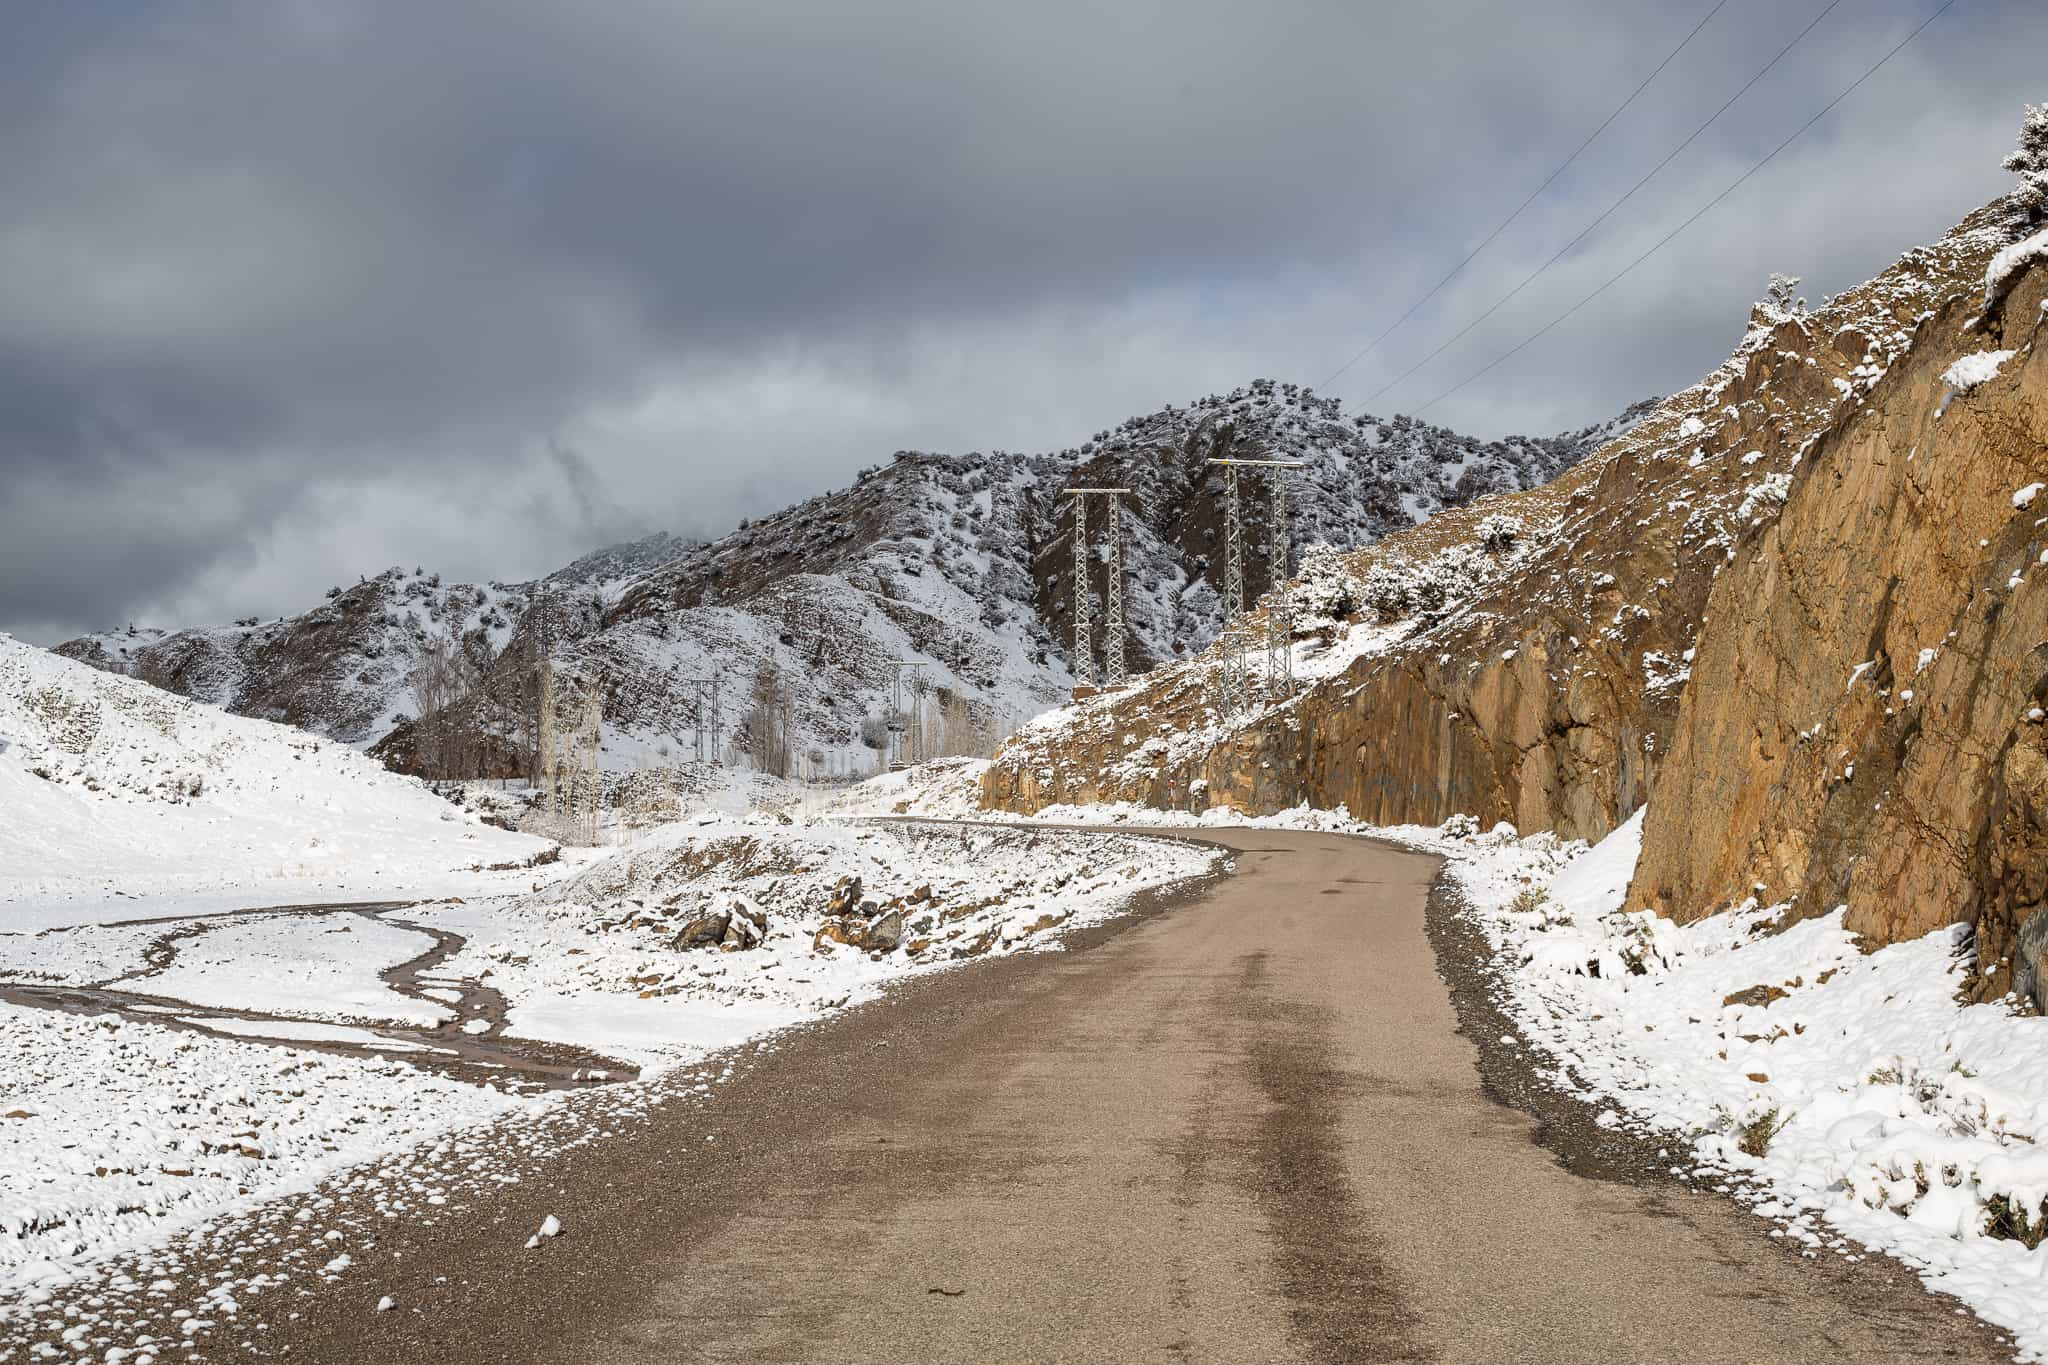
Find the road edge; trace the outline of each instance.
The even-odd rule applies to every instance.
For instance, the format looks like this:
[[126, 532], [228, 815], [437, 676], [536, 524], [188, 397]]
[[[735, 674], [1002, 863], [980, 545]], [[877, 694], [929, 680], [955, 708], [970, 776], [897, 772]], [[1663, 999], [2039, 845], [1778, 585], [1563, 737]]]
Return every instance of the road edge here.
[[2017, 1360], [2019, 1347], [2009, 1333], [1979, 1318], [1963, 1301], [1927, 1285], [1912, 1267], [1879, 1249], [1851, 1241], [1861, 1259], [1851, 1263], [1841, 1255], [1803, 1254], [1792, 1242], [1769, 1235], [1773, 1224], [1732, 1197], [1672, 1173], [1692, 1167], [1678, 1134], [1651, 1135], [1601, 1126], [1596, 1116], [1610, 1106], [1593, 1104], [1562, 1088], [1559, 1062], [1547, 1051], [1530, 1045], [1502, 1003], [1507, 993], [1502, 966], [1448, 864], [1433, 881], [1425, 902], [1425, 931], [1457, 1018], [1457, 1032], [1475, 1046], [1481, 1087], [1491, 1101], [1535, 1120], [1533, 1140], [1574, 1176], [1635, 1187], [1663, 1203], [1704, 1205], [1741, 1226], [1741, 1234], [1777, 1251], [1789, 1274], [1822, 1278], [1830, 1288], [1884, 1296], [1899, 1306], [1966, 1317], [1986, 1349]]

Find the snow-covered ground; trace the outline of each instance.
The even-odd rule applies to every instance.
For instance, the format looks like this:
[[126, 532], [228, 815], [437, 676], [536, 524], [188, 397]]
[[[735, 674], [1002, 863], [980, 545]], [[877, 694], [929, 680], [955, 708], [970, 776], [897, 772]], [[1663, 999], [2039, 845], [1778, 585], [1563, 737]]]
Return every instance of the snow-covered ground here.
[[258, 1011], [289, 1016], [434, 1026], [453, 1017], [448, 1009], [394, 993], [380, 978], [382, 970], [421, 956], [434, 945], [431, 936], [368, 916], [278, 916], [237, 916], [199, 925], [205, 931], [178, 942], [173, 963], [147, 980], [148, 992], [208, 1007]]
[[[294, 736], [283, 762], [334, 764], [333, 798], [315, 809], [348, 816], [330, 837], [348, 849], [381, 831], [412, 858], [375, 889], [396, 900], [422, 882], [466, 892], [395, 911], [191, 913], [190, 882], [165, 904], [149, 892], [150, 856], [175, 863], [179, 835], [202, 840], [188, 860], [219, 859], [211, 890], [226, 904], [276, 899], [277, 882], [252, 873], [247, 841], [213, 827], [261, 820], [263, 782], [271, 735], [212, 745], [203, 785], [219, 808], [106, 789], [124, 769], [109, 761], [105, 719], [63, 784], [30, 775], [42, 828], [87, 822], [58, 855], [80, 879], [136, 896], [54, 898], [38, 857], [11, 862], [0, 947], [0, 1039], [0, 1296], [17, 1293], [28, 1309], [117, 1253], [147, 1250], [211, 1217], [293, 1191], [449, 1130], [498, 1118], [543, 1120], [576, 1091], [533, 1097], [436, 1074], [430, 1064], [469, 1034], [577, 1045], [639, 1065], [642, 1087], [672, 1068], [876, 995], [888, 981], [993, 954], [1056, 947], [1060, 933], [1122, 912], [1136, 892], [1210, 871], [1212, 852], [1126, 836], [794, 820], [783, 814], [713, 815], [616, 835], [623, 847], [573, 851], [546, 868], [449, 880], [448, 851], [535, 842], [442, 818], [454, 807], [398, 779], [365, 802], [346, 750]], [[175, 742], [212, 723], [258, 728], [170, 697], [167, 722], [148, 729]], [[385, 974], [424, 955], [450, 932], [467, 940], [402, 993]], [[108, 1012], [80, 1014], [16, 1003], [97, 988]], [[721, 942], [682, 947], [677, 930], [708, 915], [739, 926]], [[465, 992], [483, 988], [507, 1007], [502, 1028], [465, 1006]], [[109, 831], [109, 812], [151, 843], [139, 850]], [[122, 758], [180, 749], [155, 743], [115, 746]], [[861, 891], [829, 917], [834, 892], [853, 877]], [[288, 830], [318, 824], [287, 797]], [[92, 675], [125, 701], [126, 679]], [[512, 879], [524, 895], [478, 894]]]
[[[410, 919], [465, 935], [466, 946], [439, 970], [485, 981], [507, 998], [512, 1035], [580, 1046], [637, 1063], [648, 1075], [771, 1030], [871, 997], [888, 981], [979, 956], [1056, 945], [1057, 933], [1112, 917], [1139, 891], [1209, 872], [1216, 855], [1189, 846], [1103, 834], [1055, 834], [992, 828], [792, 822], [759, 813], [664, 826], [576, 876], [517, 901], [414, 907]], [[836, 887], [846, 878], [860, 879], [859, 900], [874, 908], [844, 921], [865, 928], [897, 913], [900, 922], [862, 946], [820, 937]], [[705, 947], [675, 947], [679, 930], [706, 917], [728, 921]], [[766, 929], [756, 937], [739, 923], [749, 914], [761, 916]]]
[[0, 1051], [7, 1059], [0, 1091], [0, 1293], [23, 1293], [32, 1304], [91, 1261], [152, 1244], [202, 1219], [310, 1186], [332, 1172], [524, 1103], [495, 1089], [438, 1078], [396, 1060], [341, 1057], [231, 1041], [106, 1016], [90, 1017], [0, 1004]]
[[534, 880], [524, 866], [550, 848], [544, 841], [483, 825], [424, 788], [342, 745], [285, 726], [234, 716], [129, 678], [101, 671], [0, 636], [0, 932], [172, 913], [190, 913], [262, 905], [522, 889]]
[[1807, 1248], [1880, 1249], [1915, 1267], [1931, 1287], [1960, 1298], [1988, 1321], [2013, 1331], [2028, 1360], [2048, 1360], [2048, 1073], [2048, 1019], [2021, 1016], [2004, 1004], [1961, 1005], [1955, 1000], [1965, 936], [1959, 926], [1865, 955], [1842, 927], [1842, 912], [1782, 925], [1786, 907], [1745, 904], [1682, 927], [1647, 913], [1618, 913], [1639, 849], [1640, 814], [1591, 850], [1541, 835], [1518, 841], [1508, 831], [1464, 841], [1451, 863], [1502, 962], [1508, 1009], [1529, 1043], [1556, 1061], [1562, 1082], [1610, 1112], [1614, 1126], [1667, 1135], [1691, 1179], [1730, 1190]]
[[[0, 984], [143, 990], [166, 1019], [0, 1006], [0, 1286], [34, 1302], [118, 1251], [145, 1249], [180, 1230], [468, 1124], [554, 1112], [559, 1096], [523, 1097], [414, 1066], [435, 1039], [493, 1030], [464, 1006], [463, 983], [482, 983], [507, 1005], [504, 1035], [579, 1046], [640, 1065], [645, 1079], [875, 994], [889, 981], [990, 954], [1057, 946], [1059, 933], [1123, 911], [1135, 893], [1209, 871], [1214, 853], [1115, 831], [1238, 824], [1378, 834], [1445, 851], [1502, 960], [1510, 1012], [1529, 1041], [1618, 1124], [1668, 1134], [1692, 1178], [1733, 1189], [1802, 1243], [1895, 1253], [2048, 1360], [2048, 1243], [2048, 1160], [2034, 1141], [2048, 1128], [2048, 1021], [1955, 1002], [1955, 932], [1861, 955], [1832, 915], [1785, 926], [1782, 908], [1746, 905], [1687, 927], [1616, 913], [1636, 854], [1634, 821], [1597, 848], [1470, 828], [1377, 830], [1337, 812], [1297, 810], [1255, 820], [1127, 807], [1050, 808], [1016, 829], [860, 822], [864, 814], [976, 819], [981, 760], [951, 760], [835, 793], [801, 793], [779, 813], [711, 814], [616, 835], [623, 845], [527, 866], [548, 845], [501, 831], [338, 745], [221, 712], [0, 639]], [[421, 898], [395, 923], [370, 914], [196, 916], [266, 904]], [[436, 933], [467, 940], [410, 994], [393, 989], [385, 973], [434, 947]], [[309, 1051], [293, 1044], [362, 1046], [360, 1056]]]

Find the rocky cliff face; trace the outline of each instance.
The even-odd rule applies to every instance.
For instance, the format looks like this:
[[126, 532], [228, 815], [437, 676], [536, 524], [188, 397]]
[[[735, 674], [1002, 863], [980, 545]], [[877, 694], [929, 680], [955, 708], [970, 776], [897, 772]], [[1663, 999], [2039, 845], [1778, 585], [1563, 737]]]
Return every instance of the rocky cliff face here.
[[[1554, 477], [1639, 414], [1563, 436], [1483, 442], [1414, 420], [1352, 414], [1295, 386], [1264, 382], [1134, 419], [1074, 449], [1037, 455], [904, 453], [843, 489], [811, 499], [702, 545], [661, 536], [595, 553], [536, 583], [442, 584], [436, 575], [394, 569], [332, 594], [326, 605], [280, 621], [176, 632], [118, 632], [67, 642], [58, 651], [244, 713], [289, 722], [368, 747], [402, 768], [417, 766], [410, 673], [435, 643], [454, 640], [484, 680], [483, 693], [461, 707], [462, 750], [493, 772], [518, 772], [536, 655], [602, 683], [608, 769], [666, 766], [694, 753], [701, 677], [722, 680], [714, 744], [721, 754], [766, 717], [788, 734], [787, 748], [836, 768], [864, 770], [893, 692], [897, 661], [920, 663], [930, 692], [920, 750], [985, 751], [993, 736], [1063, 699], [1071, 687], [1070, 523], [1058, 491], [1076, 480], [1126, 483], [1137, 491], [1126, 522], [1130, 662], [1139, 669], [1202, 649], [1221, 625], [1220, 481], [1205, 460], [1221, 454], [1305, 460], [1305, 492], [1294, 539], [1360, 544], [1492, 491], [1530, 487]], [[1266, 585], [1263, 502], [1248, 500], [1256, 540], [1247, 567], [1254, 592]], [[1098, 553], [1092, 571], [1099, 601], [1107, 568]]]
[[1646, 826], [1631, 902], [1686, 919], [1752, 896], [1817, 915], [1846, 904], [1849, 928], [1886, 943], [1959, 921], [1978, 926], [1979, 995], [1995, 997], [2016, 986], [2042, 1002], [2048, 907], [2048, 492], [2048, 359], [2041, 350], [2048, 267], [2009, 278], [1988, 312], [1979, 293], [1956, 296], [1916, 325], [1914, 345], [1798, 465], [1781, 515], [1742, 538], [1708, 598], [1708, 619]]
[[[982, 782], [987, 807], [1029, 811], [1060, 802], [1127, 800], [1174, 808], [1340, 806], [1374, 821], [1438, 823], [1455, 813], [1596, 839], [1648, 800], [1644, 845], [1630, 904], [1689, 919], [1756, 896], [1816, 915], [1847, 904], [1849, 927], [1884, 943], [1959, 921], [1977, 927], [1980, 996], [2015, 989], [2048, 1007], [2048, 366], [2037, 346], [2048, 310], [2048, 241], [2002, 200], [1817, 311], [1760, 304], [1735, 355], [1703, 384], [1665, 401], [1638, 427], [1543, 490], [1485, 499], [1388, 538], [1338, 570], [1347, 617], [1295, 643], [1300, 685], [1244, 714], [1218, 711], [1216, 658], [1202, 658], [1041, 720], [1007, 745]], [[1411, 577], [1444, 562], [1466, 565], [1463, 598], [1387, 591], [1391, 566]], [[1479, 549], [1484, 517], [1518, 519], [1525, 544]], [[1307, 581], [1298, 596], [1331, 598], [1330, 584]]]
[[1208, 708], [1213, 658], [1153, 676], [1141, 687], [1031, 728], [1001, 754], [983, 789], [991, 807], [1027, 810], [1058, 802], [1126, 799], [1161, 805], [1220, 804], [1265, 811], [1307, 801], [1384, 822], [1437, 822], [1455, 813], [1598, 838], [1645, 799], [1677, 729], [1679, 700], [1714, 581], [1743, 532], [1775, 519], [1801, 458], [1826, 430], [1862, 405], [1871, 387], [1913, 343], [1922, 315], [1980, 287], [1989, 256], [2009, 238], [2004, 212], [1986, 209], [1936, 245], [1911, 252], [1884, 275], [1810, 313], [1760, 304], [1735, 355], [1704, 382], [1657, 404], [1637, 426], [1549, 486], [1447, 510], [1356, 557], [1352, 571], [1364, 577], [1377, 565], [1419, 565], [1475, 541], [1484, 517], [1510, 515], [1523, 526], [1522, 548], [1498, 562], [1484, 590], [1451, 608], [1397, 620], [1368, 648], [1341, 643], [1353, 656], [1338, 667], [1318, 662], [1304, 645], [1303, 666], [1318, 676], [1283, 704], [1228, 722]]

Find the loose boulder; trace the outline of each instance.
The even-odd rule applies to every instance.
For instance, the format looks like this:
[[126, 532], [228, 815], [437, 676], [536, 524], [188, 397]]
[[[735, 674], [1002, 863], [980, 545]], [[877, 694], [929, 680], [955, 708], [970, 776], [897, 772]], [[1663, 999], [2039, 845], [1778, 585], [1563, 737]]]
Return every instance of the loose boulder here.
[[826, 913], [831, 916], [845, 915], [861, 902], [862, 880], [857, 876], [843, 876], [835, 884], [826, 908]]
[[728, 912], [716, 911], [694, 917], [686, 922], [676, 934], [671, 945], [674, 949], [683, 950], [719, 944], [726, 936], [732, 917]]
[[861, 946], [869, 950], [887, 953], [896, 950], [904, 937], [905, 919], [901, 911], [891, 911], [867, 924], [861, 935]]

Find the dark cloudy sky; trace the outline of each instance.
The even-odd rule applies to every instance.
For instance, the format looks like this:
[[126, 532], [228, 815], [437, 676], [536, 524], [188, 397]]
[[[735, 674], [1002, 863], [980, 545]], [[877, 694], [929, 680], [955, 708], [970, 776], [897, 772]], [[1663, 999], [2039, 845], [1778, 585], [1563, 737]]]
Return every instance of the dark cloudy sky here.
[[[461, 577], [526, 577], [606, 541], [661, 528], [703, 535], [847, 479], [895, 449], [1056, 448], [1132, 414], [1266, 376], [1319, 385], [1531, 191], [1697, 21], [1713, 0], [1368, 0], [784, 3], [255, 0], [244, 3], [72, 3], [17, 7], [0, 48], [0, 628], [43, 642], [127, 620], [173, 625], [303, 609], [328, 585], [402, 561]], [[1428, 417], [1483, 434], [1577, 426], [1693, 380], [1725, 354], [1770, 269], [1802, 274], [1815, 297], [1865, 277], [1996, 192], [2023, 100], [2048, 101], [2048, 7], [2035, 0], [1958, 0], [1922, 37], [1761, 175], [1624, 285]], [[1757, 88], [1556, 270], [1371, 411], [1421, 405], [1559, 311], [1719, 190], [1934, 10], [1940, 0], [1844, 0]], [[1694, 43], [1536, 206], [1410, 324], [1328, 390], [1358, 404], [1543, 261], [1758, 70], [1828, 0], [1730, 0]]]

